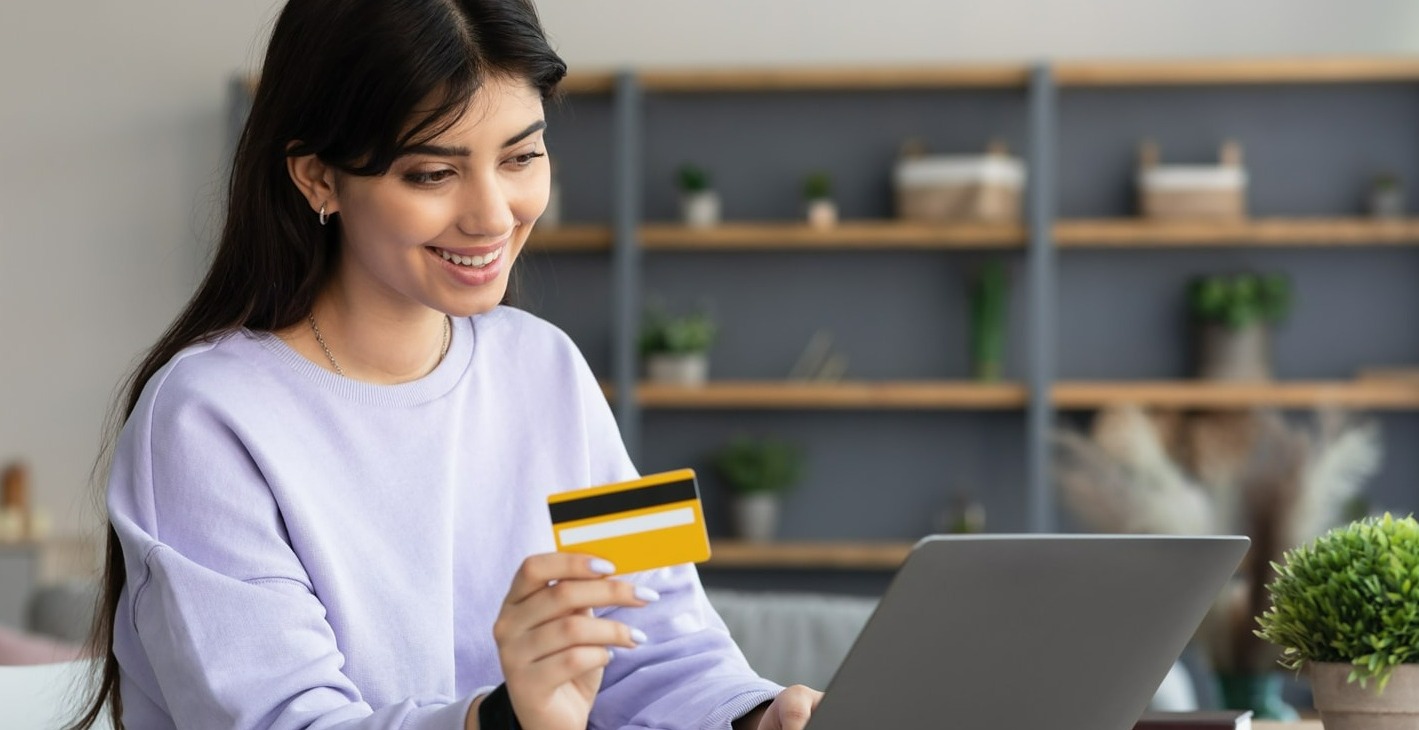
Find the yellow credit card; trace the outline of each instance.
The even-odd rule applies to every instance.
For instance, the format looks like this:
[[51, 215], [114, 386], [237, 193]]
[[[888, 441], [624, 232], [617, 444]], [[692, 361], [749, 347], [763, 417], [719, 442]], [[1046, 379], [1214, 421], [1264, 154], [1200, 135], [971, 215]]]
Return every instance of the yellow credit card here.
[[549, 495], [548, 503], [558, 551], [588, 554], [608, 560], [615, 566], [618, 574], [631, 573], [690, 562], [702, 562], [710, 557], [709, 541], [694, 471], [690, 468], [646, 476], [636, 480]]

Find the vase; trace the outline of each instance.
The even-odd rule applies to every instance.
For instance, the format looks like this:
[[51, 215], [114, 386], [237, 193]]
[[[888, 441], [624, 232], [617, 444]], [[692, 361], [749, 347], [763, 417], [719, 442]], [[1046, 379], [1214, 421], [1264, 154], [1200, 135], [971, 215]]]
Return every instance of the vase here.
[[1352, 665], [1344, 663], [1316, 663], [1307, 665], [1307, 673], [1311, 683], [1315, 707], [1319, 711], [1325, 730], [1412, 730], [1419, 727], [1419, 665], [1411, 664], [1397, 666], [1383, 692], [1376, 695], [1376, 683], [1370, 680], [1364, 688], [1357, 682], [1347, 682]]
[[708, 381], [708, 353], [656, 353], [646, 356], [646, 377], [650, 382], [683, 386], [702, 386]]
[[814, 228], [821, 229], [828, 229], [834, 227], [838, 221], [838, 211], [835, 202], [829, 199], [817, 199], [808, 202], [806, 209], [806, 218], [809, 225]]
[[682, 215], [686, 226], [693, 228], [708, 228], [716, 226], [720, 220], [720, 200], [716, 191], [709, 190], [683, 194], [681, 198]]
[[1270, 333], [1266, 324], [1254, 323], [1238, 328], [1233, 328], [1217, 324], [1204, 324], [1201, 331], [1199, 376], [1203, 379], [1225, 381], [1263, 381], [1272, 379]]
[[1405, 202], [1403, 190], [1397, 187], [1375, 187], [1370, 193], [1368, 201], [1368, 207], [1371, 216], [1378, 219], [1398, 219], [1404, 216]]
[[1252, 710], [1256, 720], [1294, 721], [1298, 719], [1298, 713], [1282, 697], [1283, 676], [1276, 671], [1257, 674], [1218, 674], [1217, 679], [1223, 706], [1227, 709]]
[[771, 493], [759, 492], [739, 495], [733, 500], [733, 513], [737, 534], [743, 539], [749, 542], [762, 543], [770, 542], [774, 539], [777, 529], [779, 509], [779, 498]]

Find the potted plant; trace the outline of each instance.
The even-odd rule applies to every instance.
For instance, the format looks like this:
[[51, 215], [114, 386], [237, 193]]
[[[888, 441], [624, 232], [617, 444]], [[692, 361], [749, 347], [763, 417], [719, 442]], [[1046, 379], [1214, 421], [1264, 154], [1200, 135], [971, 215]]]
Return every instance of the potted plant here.
[[1287, 553], [1275, 579], [1267, 586], [1272, 606], [1260, 615], [1258, 636], [1282, 648], [1282, 665], [1307, 672], [1325, 730], [1390, 730], [1419, 727], [1419, 524], [1412, 516], [1398, 520], [1387, 514], [1349, 523]]
[[772, 438], [753, 438], [742, 435], [734, 438], [715, 456], [715, 467], [720, 476], [734, 493], [732, 506], [736, 531], [741, 538], [753, 542], [767, 542], [773, 539], [777, 529], [781, 495], [795, 485], [801, 477], [803, 458], [801, 450], [795, 445]]
[[685, 163], [679, 168], [678, 177], [681, 194], [681, 207], [683, 220], [687, 226], [697, 228], [713, 227], [720, 222], [720, 202], [717, 192], [713, 189], [710, 175], [705, 169], [690, 163]]
[[639, 345], [645, 367], [647, 379], [653, 382], [687, 386], [701, 386], [708, 380], [708, 352], [717, 334], [717, 324], [707, 312], [701, 311], [683, 315], [673, 315], [659, 307], [653, 307], [647, 313], [642, 327]]
[[830, 175], [823, 171], [815, 171], [806, 177], [804, 183], [804, 193], [806, 204], [806, 217], [809, 225], [815, 228], [830, 228], [837, 224], [838, 214], [836, 204], [832, 197], [832, 184]]
[[1215, 275], [1199, 277], [1192, 282], [1189, 293], [1189, 307], [1198, 330], [1200, 356], [1199, 377], [1217, 380], [1268, 380], [1271, 376], [1270, 327], [1283, 319], [1290, 309], [1291, 289], [1288, 279], [1278, 274], [1261, 275], [1244, 273], [1231, 275]]
[[1369, 211], [1372, 217], [1383, 219], [1395, 219], [1403, 217], [1405, 205], [1403, 188], [1397, 175], [1386, 171], [1375, 176], [1372, 182], [1368, 200]]
[[970, 289], [971, 352], [974, 375], [978, 380], [990, 382], [1000, 381], [1003, 377], [1006, 335], [1006, 321], [1008, 297], [1008, 282], [1004, 261], [995, 259], [985, 263], [972, 279]]

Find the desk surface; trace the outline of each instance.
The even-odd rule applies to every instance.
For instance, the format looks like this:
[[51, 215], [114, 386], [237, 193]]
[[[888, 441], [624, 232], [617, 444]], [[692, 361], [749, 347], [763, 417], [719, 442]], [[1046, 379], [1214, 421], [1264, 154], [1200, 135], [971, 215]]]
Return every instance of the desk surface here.
[[1253, 724], [1254, 730], [1322, 730], [1322, 726], [1320, 720], [1306, 720], [1299, 722], [1289, 723], [1270, 721], [1255, 721]]

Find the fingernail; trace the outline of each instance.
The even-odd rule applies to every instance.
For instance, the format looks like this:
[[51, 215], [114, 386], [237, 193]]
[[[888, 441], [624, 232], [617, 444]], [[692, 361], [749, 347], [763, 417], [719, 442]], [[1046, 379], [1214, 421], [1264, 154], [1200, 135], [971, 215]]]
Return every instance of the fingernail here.
[[605, 575], [614, 574], [616, 570], [614, 565], [610, 562], [604, 559], [598, 558], [594, 558], [589, 561], [589, 568], [594, 572]]
[[648, 638], [644, 632], [636, 628], [631, 628], [630, 635], [632, 641], [639, 645], [647, 642]]
[[635, 597], [640, 600], [646, 602], [653, 602], [660, 599], [660, 595], [657, 591], [645, 586], [637, 586], [634, 593]]

